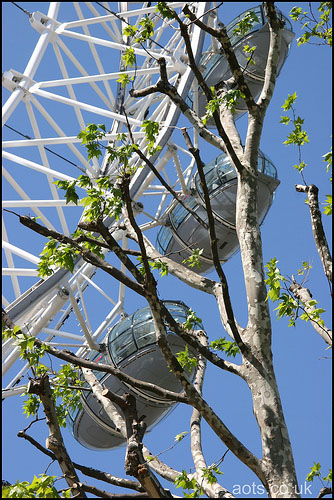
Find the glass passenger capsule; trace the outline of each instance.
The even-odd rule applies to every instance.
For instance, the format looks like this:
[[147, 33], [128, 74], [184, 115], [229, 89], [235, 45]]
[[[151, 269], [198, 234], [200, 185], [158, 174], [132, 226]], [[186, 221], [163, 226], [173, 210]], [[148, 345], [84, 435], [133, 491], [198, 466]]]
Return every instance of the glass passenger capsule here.
[[[157, 344], [151, 312], [149, 307], [144, 307], [119, 322], [110, 329], [103, 343], [105, 347], [103, 354], [97, 351], [91, 351], [89, 358], [92, 362], [108, 364], [120, 369], [125, 373], [135, 378], [158, 385], [166, 389], [176, 392], [181, 392], [181, 387], [173, 373], [170, 372], [165, 360]], [[70, 412], [67, 421], [74, 437], [78, 442], [89, 449], [104, 450], [122, 445], [125, 441], [91, 392], [82, 391], [81, 401], [83, 407]], [[95, 371], [95, 375], [104, 387], [119, 395], [129, 392], [136, 397], [138, 416], [145, 415], [145, 422], [149, 429], [156, 424], [173, 408], [175, 404], [147, 391], [131, 387], [119, 380], [111, 374]], [[164, 301], [165, 305], [175, 320], [181, 323], [185, 323], [189, 308], [181, 301]], [[185, 344], [180, 337], [167, 329], [167, 337], [171, 350], [175, 353], [184, 350]], [[189, 352], [192, 356], [196, 355], [189, 346]], [[89, 387], [84, 380], [83, 385]], [[191, 379], [193, 374], [188, 375]], [[198, 329], [203, 327], [198, 325]]]
[[[219, 257], [222, 262], [226, 262], [239, 248], [235, 225], [236, 211], [237, 176], [227, 156], [223, 153], [206, 165], [204, 171], [215, 222], [216, 235], [218, 240], [218, 247]], [[160, 229], [157, 236], [157, 248], [161, 254], [166, 255], [176, 262], [181, 263], [191, 255], [196, 248], [203, 249], [200, 260], [201, 264], [200, 273], [207, 273], [212, 267], [211, 252], [209, 239], [207, 230], [179, 203], [174, 202], [167, 210], [167, 217], [164, 225]], [[274, 192], [279, 184], [276, 168], [265, 154], [260, 151], [258, 161], [258, 194], [257, 203], [259, 224], [262, 223], [272, 203]], [[200, 184], [198, 172], [191, 181], [191, 194], [184, 198], [184, 202], [204, 221], [208, 222], [203, 193]]]
[[[237, 59], [244, 75], [245, 80], [249, 87], [252, 94], [255, 99], [259, 96], [262, 90], [264, 82], [265, 71], [270, 43], [270, 34], [268, 24], [261, 4], [244, 12], [226, 26], [227, 33], [229, 37]], [[199, 67], [208, 86], [213, 86], [219, 82], [228, 80], [232, 75], [224, 53], [217, 53], [211, 44], [207, 50], [203, 53], [199, 63]], [[281, 41], [281, 47], [277, 71], [278, 76], [288, 55], [290, 44], [294, 37], [290, 20], [284, 16], [280, 10], [275, 8], [279, 18], [285, 22], [285, 27], [282, 32]], [[235, 34], [236, 25], [244, 18], [246, 12], [253, 12], [257, 17], [259, 22], [253, 25], [246, 35]], [[203, 117], [206, 113], [207, 99], [198, 85], [198, 115]], [[247, 111], [247, 107], [243, 99], [239, 99], [235, 109], [235, 118], [237, 118]], [[245, 54], [243, 49], [245, 45], [256, 48], [253, 54], [251, 62], [246, 61], [250, 54]], [[191, 92], [187, 100], [188, 106], [193, 107], [193, 92]], [[207, 126], [213, 126], [213, 119], [207, 121]]]

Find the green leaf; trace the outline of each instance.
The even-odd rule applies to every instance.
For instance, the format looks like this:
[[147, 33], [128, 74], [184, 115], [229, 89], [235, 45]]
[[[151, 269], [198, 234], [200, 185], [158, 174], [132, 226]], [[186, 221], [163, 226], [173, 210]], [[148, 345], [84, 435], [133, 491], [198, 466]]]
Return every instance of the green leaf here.
[[256, 46], [253, 46], [251, 47], [247, 44], [243, 46], [243, 51], [246, 56], [246, 59], [250, 65], [254, 65], [256, 64], [253, 58], [255, 50], [256, 50]]
[[282, 123], [286, 125], [288, 125], [290, 122], [291, 121], [289, 117], [285, 116], [281, 116], [280, 124], [281, 123]]
[[158, 122], [153, 121], [149, 120], [144, 120], [141, 126], [144, 129], [146, 137], [146, 141], [148, 142], [148, 151], [151, 155], [156, 150], [155, 145], [156, 138], [159, 133], [160, 126]]
[[233, 34], [236, 35], [245, 36], [252, 28], [255, 23], [260, 23], [259, 19], [257, 16], [254, 11], [248, 11], [243, 18], [237, 23], [235, 29], [234, 27]]
[[135, 35], [138, 29], [136, 26], [127, 25], [123, 30], [123, 35], [131, 37]]
[[135, 78], [133, 77], [129, 77], [129, 75], [124, 73], [120, 75], [120, 76], [116, 81], [121, 83], [121, 87], [123, 88], [128, 84]]
[[164, 262], [159, 259], [156, 261], [149, 261], [149, 264], [153, 270], [159, 270], [160, 272], [161, 277], [169, 275], [168, 274], [168, 267], [167, 263]]
[[289, 14], [289, 15], [294, 21], [298, 21], [300, 16], [302, 12], [302, 9], [303, 8], [294, 6], [291, 10]]
[[282, 293], [279, 298], [279, 304], [277, 308], [274, 309], [278, 311], [278, 319], [279, 319], [284, 316], [291, 317], [289, 318], [294, 319], [297, 311], [298, 305], [297, 301], [291, 297], [286, 293]]
[[279, 269], [277, 266], [278, 261], [275, 257], [269, 261], [265, 266], [268, 270], [266, 271], [267, 277], [265, 281], [269, 288], [268, 295], [267, 293], [266, 302], [270, 298], [274, 302], [279, 299], [280, 296], [281, 282], [285, 282], [286, 280], [281, 274]]
[[183, 260], [182, 263], [184, 264], [188, 264], [188, 266], [192, 268], [196, 266], [200, 269], [202, 265], [200, 258], [203, 252], [203, 249], [196, 248], [195, 250], [194, 248], [192, 255], [188, 258]]
[[126, 66], [128, 66], [132, 67], [136, 62], [136, 58], [134, 50], [132, 47], [128, 47], [124, 52], [122, 56], [122, 58], [124, 61]]
[[187, 314], [187, 318], [185, 322], [183, 323], [183, 327], [185, 330], [189, 330], [193, 329], [196, 325], [200, 325], [202, 321], [201, 318], [197, 317], [195, 312], [190, 309], [189, 309]]
[[311, 470], [311, 471], [306, 477], [306, 481], [311, 482], [313, 481], [314, 477], [320, 477], [320, 473], [321, 465], [322, 464], [314, 462], [314, 466], [310, 468]]
[[157, 2], [156, 12], [160, 13], [163, 17], [164, 18], [169, 19], [173, 19], [174, 17], [173, 11], [168, 7], [166, 2]]
[[187, 474], [185, 470], [183, 470], [181, 474], [177, 476], [173, 483], [175, 483], [177, 488], [182, 487], [183, 490], [187, 490], [189, 491], [194, 490], [190, 493], [188, 493], [184, 492], [185, 497], [188, 498], [198, 498], [203, 492], [202, 488], [199, 486], [195, 479], [195, 478], [190, 479]]
[[300, 172], [304, 171], [302, 170], [308, 165], [303, 161], [299, 164], [293, 165], [293, 168], [297, 169]]
[[327, 201], [323, 211], [325, 215], [332, 215], [332, 195], [326, 195], [326, 199]]
[[213, 465], [207, 468], [202, 468], [202, 472], [203, 478], [205, 478], [208, 482], [211, 485], [217, 482], [217, 477], [216, 479], [215, 474], [223, 475], [223, 471], [222, 473], [217, 466]]
[[175, 436], [175, 438], [174, 438], [176, 442], [179, 442], [184, 439], [185, 436], [189, 434], [189, 432], [188, 431], [184, 431]]
[[26, 415], [26, 418], [29, 418], [31, 416], [35, 416], [37, 413], [41, 403], [39, 397], [35, 395], [29, 394], [27, 399], [24, 403], [22, 407], [23, 409], [23, 413], [27, 414]]
[[329, 472], [327, 476], [323, 476], [323, 478], [321, 478], [325, 481], [329, 481], [328, 482], [332, 483], [332, 469], [329, 469]]
[[195, 357], [191, 357], [188, 352], [188, 347], [189, 346], [185, 345], [185, 350], [181, 351], [176, 354], [176, 357], [182, 368], [184, 368], [190, 372], [188, 373], [192, 373], [192, 372], [197, 365], [197, 360]]
[[240, 352], [239, 347], [238, 347], [236, 342], [232, 341], [227, 341], [224, 336], [223, 338], [218, 339], [210, 342], [210, 347], [215, 350], [219, 350], [223, 352], [228, 356], [232, 356], [234, 357]]
[[293, 95], [288, 94], [288, 98], [287, 98], [282, 106], [282, 108], [286, 111], [290, 109], [291, 109], [292, 105], [296, 100], [297, 99], [297, 95], [295, 91]]

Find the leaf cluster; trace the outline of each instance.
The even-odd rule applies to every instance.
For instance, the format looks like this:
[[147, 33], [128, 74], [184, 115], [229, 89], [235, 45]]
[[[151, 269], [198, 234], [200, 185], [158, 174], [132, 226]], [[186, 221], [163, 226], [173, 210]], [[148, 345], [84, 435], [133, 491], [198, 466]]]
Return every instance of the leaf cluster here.
[[[144, 16], [139, 23], [139, 26], [141, 26], [140, 30], [138, 26], [127, 25], [123, 30], [123, 35], [127, 36], [132, 38], [131, 43], [143, 43], [149, 39], [153, 35], [154, 31], [154, 25], [152, 21], [148, 16]], [[128, 64], [131, 65], [133, 64]]]
[[219, 110], [220, 106], [224, 105], [226, 109], [230, 109], [233, 115], [236, 111], [235, 109], [240, 98], [245, 99], [245, 94], [238, 89], [228, 89], [222, 97], [217, 97], [214, 87], [211, 87], [211, 90], [213, 97], [206, 105], [207, 112], [202, 119], [203, 123], [206, 125], [208, 119], [212, 118], [215, 112]]
[[122, 60], [125, 62], [125, 66], [127, 66], [131, 67], [135, 65], [136, 61], [136, 56], [133, 47], [127, 47], [122, 56]]
[[[278, 305], [275, 309], [277, 312], [278, 319], [280, 319], [284, 316], [289, 317], [289, 326], [295, 326], [295, 322], [298, 317], [305, 321], [313, 321], [320, 326], [324, 326], [324, 321], [321, 317], [321, 314], [325, 312], [325, 309], [313, 307], [319, 303], [315, 300], [309, 300], [306, 304], [300, 299], [296, 300], [290, 293], [287, 293], [288, 289], [285, 287], [286, 292], [281, 292], [281, 283], [287, 282], [287, 279], [281, 274], [280, 270], [277, 266], [278, 261], [275, 257], [265, 264], [267, 277], [265, 281], [269, 289], [267, 295], [266, 300], [270, 299], [274, 302], [278, 301]], [[311, 269], [312, 266], [307, 262], [303, 262], [303, 267], [298, 270], [298, 275], [303, 275], [305, 271]], [[299, 315], [299, 309], [301, 309], [305, 312]]]
[[[175, 481], [174, 481], [177, 488], [181, 487], [184, 491], [184, 496], [187, 498], [198, 498], [203, 494], [203, 490], [200, 485], [196, 482], [195, 478], [190, 479], [187, 474], [185, 470], [184, 469], [180, 475], [176, 477]], [[185, 490], [188, 490], [189, 493], [186, 493]]]
[[201, 254], [202, 256], [203, 250], [203, 249], [196, 248], [195, 250], [194, 248], [192, 255], [188, 258], [183, 260], [182, 263], [184, 264], [188, 264], [188, 266], [192, 268], [196, 266], [199, 268], [197, 269], [201, 269], [202, 263], [200, 259]]
[[[306, 476], [306, 481], [311, 482], [313, 482], [313, 480], [316, 476], [317, 477], [321, 478], [321, 464], [319, 463], [314, 462], [314, 466], [310, 467], [311, 472]], [[323, 476], [322, 479], [325, 481], [332, 483], [332, 469], [329, 469], [329, 472], [327, 476]]]
[[254, 53], [256, 49], [256, 46], [252, 46], [252, 47], [247, 44], [243, 46], [243, 51], [246, 57], [247, 62], [251, 65], [255, 65], [256, 64], [253, 57], [254, 57]]
[[[167, 276], [168, 274], [168, 265], [164, 262], [159, 259], [155, 261], [148, 260], [148, 263], [152, 270], [158, 270], [160, 273], [161, 277]], [[142, 275], [145, 275], [146, 273], [144, 265], [142, 256], [140, 256], [136, 258], [140, 263], [140, 267], [139, 265], [138, 269]]]
[[[75, 390], [75, 386], [81, 387], [82, 383], [77, 374], [77, 371], [69, 364], [64, 364], [61, 368], [55, 375], [57, 376], [51, 380], [52, 388], [52, 397], [57, 417], [57, 420], [60, 427], [66, 427], [66, 419], [69, 411], [74, 411], [79, 407], [81, 407], [80, 394], [81, 396], [80, 390]], [[39, 397], [33, 394], [27, 394], [28, 397], [23, 405], [23, 412], [28, 417], [37, 415], [41, 403]], [[54, 373], [45, 366], [41, 364], [35, 367], [36, 376], [38, 377], [47, 372]]]
[[146, 138], [146, 140], [148, 144], [148, 152], [152, 155], [156, 152], [161, 150], [161, 146], [155, 146], [155, 142], [157, 137], [159, 133], [160, 126], [159, 123], [151, 120], [144, 120], [141, 125], [145, 132]]
[[20, 357], [25, 360], [28, 361], [30, 366], [37, 366], [40, 360], [48, 350], [48, 346], [44, 343], [39, 346], [35, 345], [35, 338], [26, 333], [21, 332], [15, 336], [15, 339], [14, 343], [19, 347], [20, 351]]
[[104, 124], [88, 124], [86, 128], [79, 133], [77, 137], [82, 139], [81, 145], [83, 145], [87, 148], [88, 160], [89, 160], [95, 157], [98, 158], [102, 155], [101, 147], [102, 148], [100, 141], [105, 136], [106, 130]]
[[186, 321], [183, 323], [183, 327], [185, 330], [189, 330], [193, 329], [196, 325], [201, 325], [202, 319], [196, 316], [196, 314], [192, 309], [188, 309]]
[[217, 482], [217, 478], [216, 478], [215, 474], [221, 475], [225, 474], [224, 473], [220, 471], [218, 466], [215, 464], [214, 464], [207, 468], [202, 468], [202, 472], [203, 478], [205, 478], [208, 482], [211, 485]]
[[305, 31], [301, 37], [297, 38], [297, 42], [298, 46], [308, 43], [312, 40], [316, 39], [326, 45], [332, 46], [332, 28], [330, 24], [331, 16], [332, 2], [320, 2], [318, 9], [319, 16], [317, 20], [311, 9], [311, 12], [303, 11], [301, 7], [294, 6], [290, 11], [289, 15], [293, 21], [301, 23], [301, 28]]
[[175, 441], [178, 442], [182, 441], [186, 435], [190, 434], [189, 433], [188, 431], [184, 431], [180, 433], [175, 436]]
[[74, 267], [75, 259], [79, 252], [78, 250], [74, 248], [69, 244], [58, 243], [55, 239], [49, 237], [49, 240], [40, 254], [40, 260], [38, 264], [38, 276], [44, 277], [52, 275], [54, 271], [54, 267], [63, 267], [73, 272]]
[[225, 339], [225, 337], [210, 342], [210, 347], [215, 350], [219, 350], [223, 352], [228, 356], [232, 356], [235, 357], [240, 351], [238, 346], [236, 342], [234, 341], [229, 341]]
[[174, 18], [174, 14], [172, 10], [168, 7], [166, 2], [157, 2], [156, 12], [160, 13], [162, 17], [168, 19], [172, 19]]
[[187, 345], [185, 345], [185, 350], [177, 353], [176, 356], [177, 359], [182, 368], [184, 368], [189, 371], [190, 374], [197, 365], [197, 361], [196, 357], [191, 357], [189, 354]]
[[34, 474], [33, 481], [30, 483], [26, 481], [21, 482], [17, 481], [14, 485], [7, 486], [2, 488], [2, 497], [5, 498], [71, 498], [71, 489], [62, 490], [62, 495], [60, 495], [54, 485], [55, 481], [58, 479], [57, 476], [49, 476], [45, 474], [40, 474], [38, 479]]
[[260, 22], [259, 19], [256, 14], [252, 11], [247, 11], [249, 12], [246, 12], [244, 17], [237, 23], [235, 28], [233, 30], [233, 35], [237, 35], [242, 37], [246, 35], [252, 29], [253, 25]]
[[[288, 94], [288, 97], [283, 104], [282, 108], [286, 111], [292, 110], [293, 114], [293, 121], [287, 116], [281, 116], [280, 124], [288, 125], [292, 122], [294, 127], [293, 131], [287, 136], [287, 140], [282, 143], [290, 146], [290, 144], [295, 145], [299, 147], [309, 142], [308, 136], [305, 130], [302, 129], [302, 125], [304, 124], [304, 120], [299, 116], [295, 117], [293, 105], [297, 98], [296, 91], [292, 95]], [[301, 164], [294, 167], [301, 171], [307, 165], [302, 161]]]

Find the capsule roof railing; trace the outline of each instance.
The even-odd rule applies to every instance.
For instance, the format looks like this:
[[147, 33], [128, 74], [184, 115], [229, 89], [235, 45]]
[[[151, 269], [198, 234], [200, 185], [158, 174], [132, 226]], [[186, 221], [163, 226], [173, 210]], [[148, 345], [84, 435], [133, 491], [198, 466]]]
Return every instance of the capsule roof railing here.
[[[221, 153], [212, 161], [205, 165], [204, 172], [209, 194], [211, 194], [228, 182], [237, 178], [237, 176], [228, 157], [225, 153]], [[258, 172], [262, 173], [277, 180], [277, 170], [272, 161], [259, 149], [258, 166]], [[196, 189], [199, 194], [202, 194], [202, 190], [198, 173], [196, 173], [194, 177], [194, 182]]]
[[[261, 29], [267, 22], [264, 13], [262, 5], [261, 5], [248, 9], [234, 19], [226, 26], [226, 30], [231, 42], [232, 47], [234, 47], [245, 38], [251, 34]], [[204, 67], [203, 77], [205, 78], [214, 66], [222, 56], [222, 54], [214, 52], [211, 44], [203, 53], [199, 63], [200, 67]], [[253, 25], [247, 33], [243, 35], [233, 33], [234, 30], [238, 22], [244, 17], [247, 12], [252, 12], [256, 14], [259, 20], [259, 23]], [[285, 27], [288, 31], [293, 31], [291, 21], [276, 7], [276, 11], [280, 19], [286, 22]]]

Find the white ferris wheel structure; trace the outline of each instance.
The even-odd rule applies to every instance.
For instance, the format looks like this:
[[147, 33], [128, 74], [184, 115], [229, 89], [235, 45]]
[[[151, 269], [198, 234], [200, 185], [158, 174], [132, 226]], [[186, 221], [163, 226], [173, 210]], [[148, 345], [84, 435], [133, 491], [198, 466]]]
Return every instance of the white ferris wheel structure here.
[[[125, 115], [120, 110], [124, 108], [136, 142], [144, 153], [148, 149], [142, 126], [143, 119], [155, 120], [161, 126], [157, 142], [161, 149], [154, 159], [155, 167], [178, 194], [187, 195], [189, 182], [194, 170], [194, 159], [177, 137], [178, 109], [166, 95], [154, 94], [138, 99], [129, 96], [129, 87], [140, 91], [159, 80], [159, 57], [166, 60], [168, 78], [185, 100], [191, 91], [196, 109], [196, 90], [193, 73], [188, 65], [183, 39], [175, 21], [162, 18], [151, 3], [83, 3], [51, 2], [47, 11], [28, 13], [27, 28], [39, 32], [38, 41], [22, 74], [14, 66], [3, 73], [4, 93], [9, 96], [3, 107], [3, 212], [3, 306], [13, 322], [25, 332], [61, 349], [69, 347], [82, 357], [96, 347], [107, 331], [126, 311], [126, 290], [124, 285], [110, 278], [107, 286], [96, 268], [81, 259], [77, 261], [73, 273], [59, 268], [46, 280], [37, 275], [37, 264], [46, 239], [23, 227], [11, 212], [38, 217], [41, 224], [68, 235], [74, 232], [83, 210], [81, 206], [67, 205], [62, 192], [53, 183], [58, 180], [73, 180], [83, 173], [93, 179], [114, 173], [116, 166], [105, 158], [89, 160], [77, 134], [90, 123], [104, 123], [107, 131], [106, 141], [115, 142], [118, 134], [127, 131]], [[137, 203], [138, 221], [142, 230], [149, 236], [162, 224], [172, 196], [147, 167], [139, 168], [131, 182], [130, 191], [133, 201]], [[18, 347], [9, 339], [3, 343], [4, 397], [22, 394], [26, 387], [29, 365], [20, 359]], [[139, 26], [143, 17], [149, 17], [155, 26], [153, 35], [144, 46], [132, 42], [137, 64], [126, 71], [133, 83], [123, 88], [117, 80], [125, 69], [122, 55], [131, 42], [122, 31], [129, 24]], [[193, 24], [189, 30], [195, 61], [200, 61], [205, 34]], [[192, 3], [198, 17], [202, 17], [210, 8], [209, 2]], [[127, 241], [117, 229], [116, 221], [109, 223], [123, 248], [127, 248]], [[182, 9], [184, 2], [169, 3], [185, 21]], [[96, 304], [103, 305], [104, 314], [96, 314]], [[215, 26], [216, 16], [208, 15], [208, 22]], [[193, 143], [198, 146], [198, 135], [194, 130]], [[116, 259], [114, 265], [125, 271]], [[19, 36], [24, 41], [24, 32]]]

